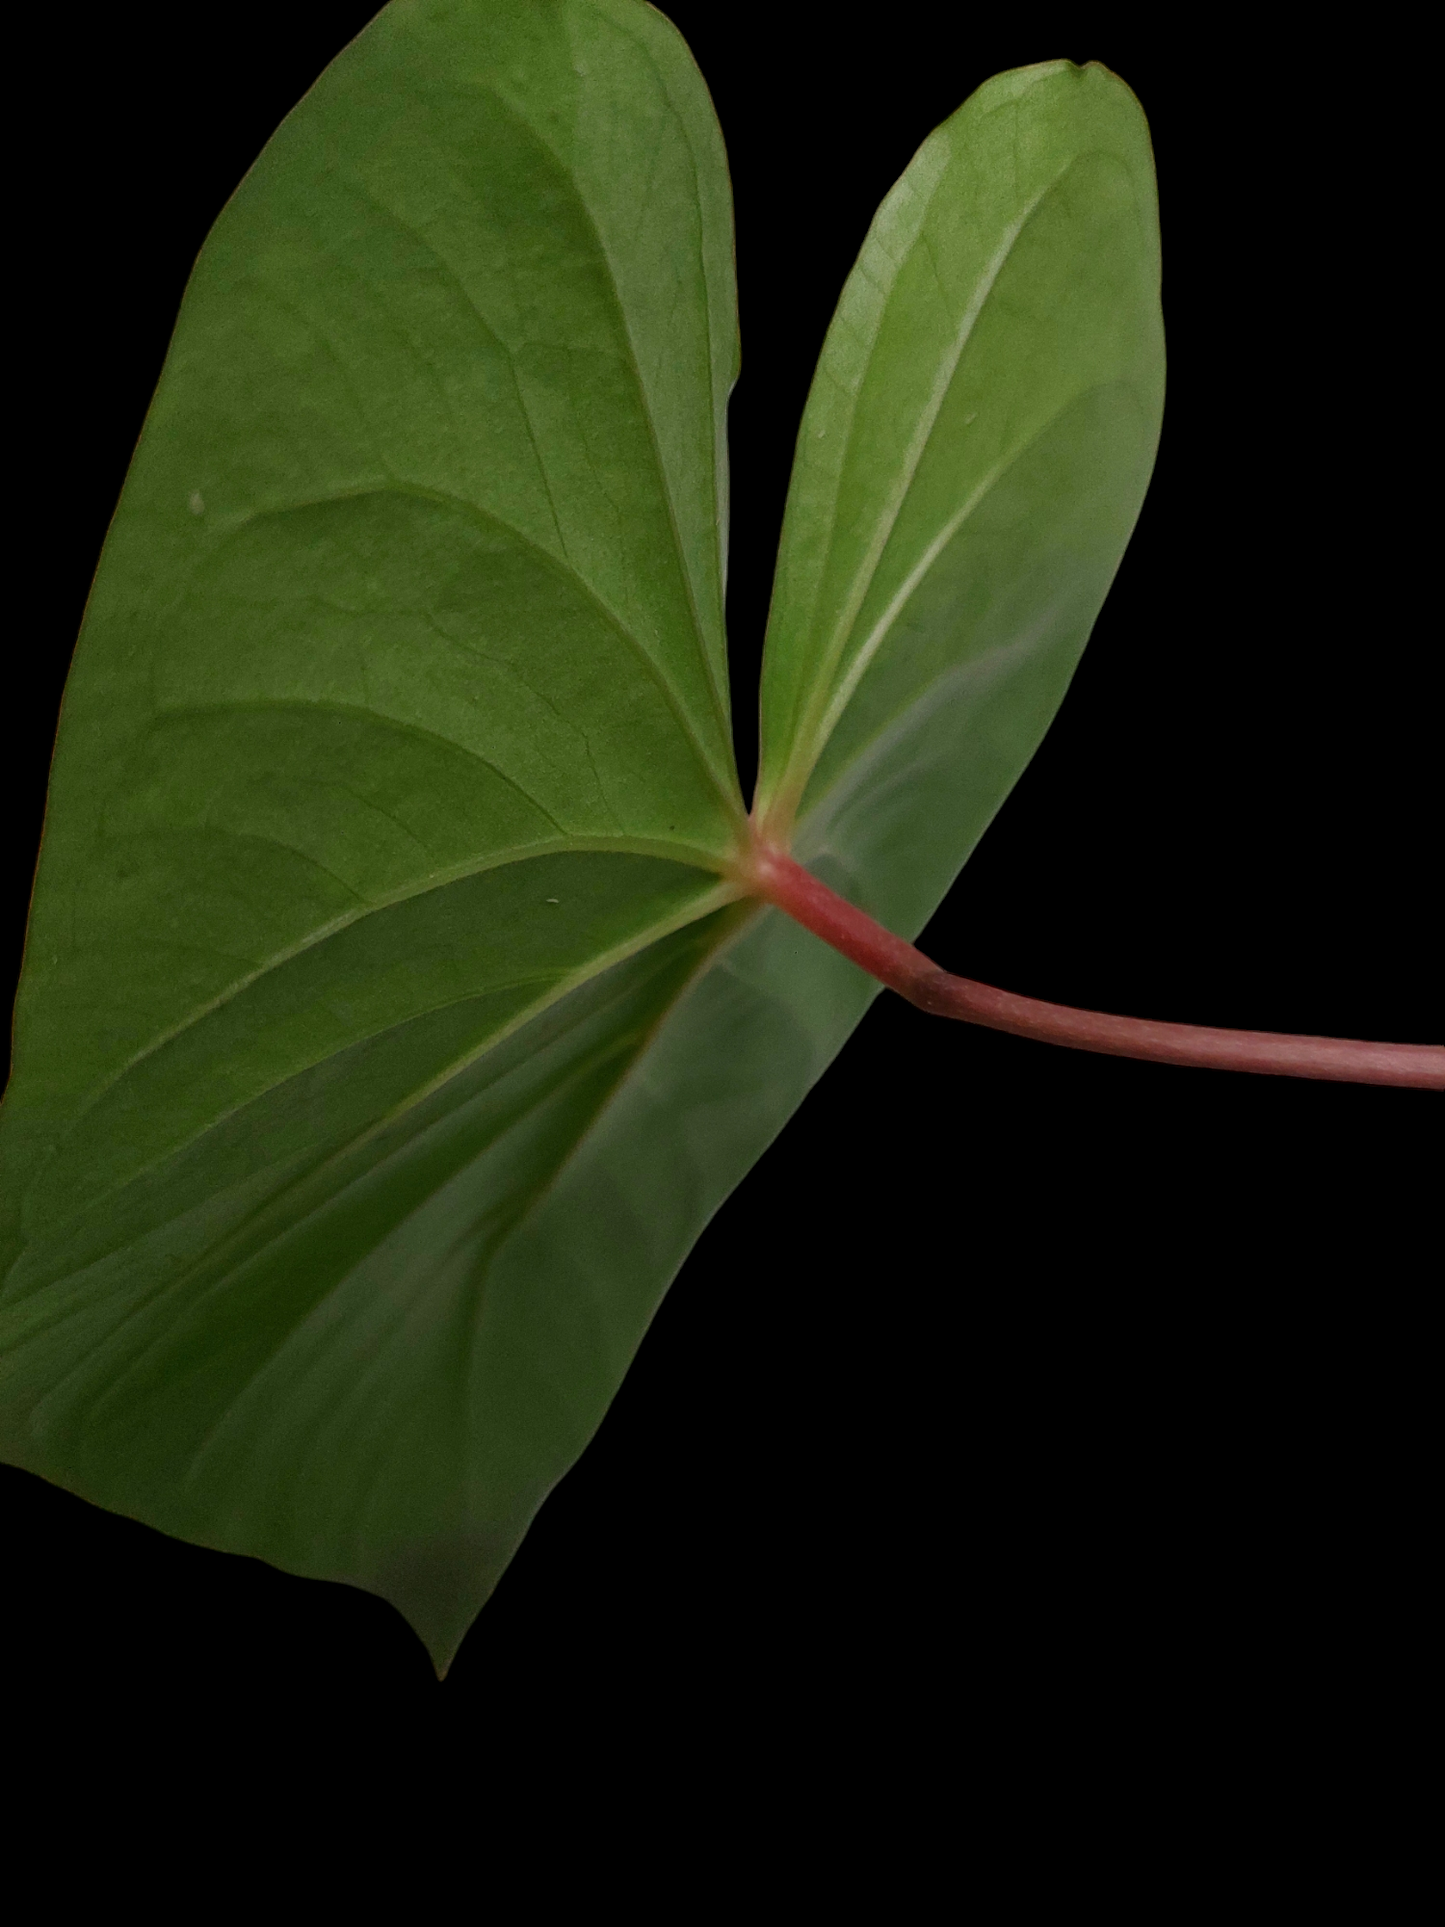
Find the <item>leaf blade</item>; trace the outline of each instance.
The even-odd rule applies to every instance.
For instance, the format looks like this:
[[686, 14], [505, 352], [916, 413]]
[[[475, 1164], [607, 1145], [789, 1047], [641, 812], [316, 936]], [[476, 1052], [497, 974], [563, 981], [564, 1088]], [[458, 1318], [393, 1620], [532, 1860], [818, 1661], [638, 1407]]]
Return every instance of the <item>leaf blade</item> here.
[[[220, 218], [197, 265], [98, 575], [65, 701], [4, 1112], [7, 1436], [12, 1457], [96, 1499], [200, 1538], [353, 1578], [366, 1549], [326, 1567], [327, 1497], [249, 1513], [193, 1453], [194, 1365], [224, 1403], [238, 1315], [256, 1343], [319, 1290], [338, 1254], [299, 1250], [287, 1212], [336, 1210], [351, 1162], [477, 1076], [546, 1055], [548, 1027], [593, 1023], [601, 1066], [626, 1062], [633, 1003], [735, 893], [717, 878], [744, 819], [729, 737], [721, 600], [726, 538], [723, 414], [737, 362], [730, 195], [707, 91], [674, 29], [638, 0], [427, 2], [386, 8], [287, 119]], [[538, 1126], [542, 1170], [567, 1140]], [[135, 1420], [122, 1453], [107, 1413]]]
[[[1117, 513], [1094, 538], [1104, 573], [1081, 600], [1099, 606], [1143, 496], [1162, 408], [1162, 334], [1158, 317], [1157, 225], [1147, 127], [1128, 89], [1101, 69], [1055, 63], [990, 80], [926, 143], [879, 213], [831, 328], [800, 433], [764, 666], [761, 814], [784, 837], [801, 817], [799, 850], [818, 844], [807, 825], [848, 753], [897, 721], [899, 658], [930, 651], [932, 676], [947, 675], [978, 649], [975, 633], [987, 610], [955, 611], [970, 570], [970, 522], [1000, 480], [1059, 416], [1101, 385], [1125, 390], [1139, 419], [1134, 457], [1115, 449], [1096, 486], [1116, 497]], [[917, 607], [952, 552], [957, 580], [931, 613]], [[910, 649], [899, 648], [899, 622], [914, 615]]]
[[[877, 985], [777, 913], [726, 906], [715, 874], [736, 830], [716, 649], [725, 518], [719, 422], [736, 351], [715, 290], [731, 287], [720, 147], [700, 83], [659, 17], [619, 0], [479, 8], [433, 3], [381, 15], [366, 56], [388, 73], [410, 31], [437, 30], [430, 66], [455, 64], [457, 22], [471, 22], [534, 121], [597, 83], [591, 165], [606, 170], [629, 45], [695, 110], [680, 147], [650, 133], [616, 161], [615, 249], [648, 170], [701, 207], [704, 344], [668, 359], [673, 318], [646, 245], [617, 307], [645, 309], [627, 379], [664, 429], [621, 433], [629, 473], [653, 466], [641, 562], [607, 552], [608, 519], [542, 362], [530, 359], [517, 386], [555, 427], [592, 532], [564, 529], [531, 466], [532, 415], [483, 382], [475, 417], [512, 464], [510, 513], [489, 529], [389, 520], [408, 433], [467, 464], [438, 394], [492, 366], [446, 276], [385, 234], [382, 293], [414, 281], [408, 314], [439, 355], [353, 393], [287, 333], [305, 380], [249, 384], [316, 462], [346, 436], [394, 434], [387, 463], [350, 477], [380, 519], [274, 535], [237, 589], [221, 546], [160, 600], [106, 560], [92, 613], [124, 638], [67, 707], [71, 741], [96, 719], [129, 737], [92, 763], [110, 783], [109, 842], [133, 852], [159, 825], [190, 850], [172, 895], [192, 913], [234, 885], [210, 930], [225, 982], [186, 980], [187, 1027], [146, 1003], [123, 1038], [113, 1012], [99, 1026], [115, 1048], [80, 1090], [44, 1066], [5, 1108], [10, 1154], [28, 1133], [50, 1158], [24, 1173], [32, 1238], [6, 1282], [6, 1454], [74, 1489], [182, 1535], [379, 1591], [408, 1614], [443, 1667], [548, 1492], [595, 1430], [666, 1287], [709, 1216], [781, 1127], [876, 995]], [[1018, 459], [903, 600], [911, 635], [947, 642], [921, 591], [987, 604], [975, 655], [895, 651], [895, 622], [856, 676], [809, 771], [797, 853], [901, 929], [920, 924], [1048, 722], [1128, 530], [1119, 513], [1081, 531], [1072, 606], [1022, 692], [1010, 652], [1029, 613], [978, 582], [979, 529], [1000, 579], [1030, 554], [1008, 535], [1018, 519], [1073, 535], [1057, 512], [1114, 430], [1095, 424]], [[616, 697], [621, 628], [661, 671], [616, 709], [604, 783], [558, 727], [585, 710], [592, 684], [571, 686], [550, 724], [503, 647], [470, 646], [501, 609], [540, 606], [568, 570], [598, 594], [547, 619]], [[44, 947], [95, 881], [96, 824], [62, 782], [33, 949], [36, 1008], [62, 1009]], [[153, 646], [143, 708], [125, 650], [140, 608], [158, 634], [203, 606], [211, 621], [199, 691], [195, 658]], [[865, 639], [940, 527], [916, 547], [858, 598]], [[596, 256], [574, 320], [583, 349], [610, 325]], [[291, 199], [254, 227], [236, 255], [293, 245]], [[575, 385], [581, 414], [624, 392], [595, 356]], [[498, 137], [487, 193], [542, 178]], [[398, 624], [400, 669], [367, 656], [362, 628]], [[494, 205], [482, 221], [500, 258], [526, 238]], [[199, 520], [232, 514], [227, 541], [247, 540], [240, 510], [200, 489]], [[303, 500], [290, 472], [251, 488], [263, 506]], [[274, 846], [285, 846], [292, 924], [276, 921]], [[325, 200], [324, 231], [345, 235], [363, 197]], [[152, 959], [130, 973], [169, 996], [182, 969]], [[831, 703], [856, 660], [844, 648], [817, 681]], [[197, 364], [214, 368], [244, 348], [221, 329]], [[364, 322], [382, 340], [407, 332], [385, 301]], [[473, 720], [468, 688], [485, 677], [500, 694]], [[348, 134], [377, 148], [376, 122], [352, 110]], [[306, 393], [328, 397], [332, 428], [303, 413]], [[637, 125], [654, 131], [667, 117], [647, 92]], [[341, 279], [337, 311], [372, 297]], [[492, 471], [469, 487], [488, 515]], [[212, 415], [197, 446], [227, 445]], [[568, 916], [566, 873], [587, 907]]]

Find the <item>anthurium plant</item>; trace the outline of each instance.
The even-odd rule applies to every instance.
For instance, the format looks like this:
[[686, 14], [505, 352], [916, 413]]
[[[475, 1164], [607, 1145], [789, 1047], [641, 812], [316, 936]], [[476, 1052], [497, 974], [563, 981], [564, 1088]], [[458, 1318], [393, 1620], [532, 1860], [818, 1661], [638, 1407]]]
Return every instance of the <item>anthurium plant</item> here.
[[734, 761], [723, 615], [728, 521], [726, 406], [739, 366], [729, 178], [707, 88], [678, 32], [642, 0], [392, 0], [283, 123], [218, 221], [199, 260], [101, 563], [64, 702], [4, 1110], [3, 1446], [14, 1463], [173, 1534], [372, 1590], [396, 1603], [444, 1669], [545, 1499], [596, 1430], [666, 1289], [711, 1214], [780, 1130], [885, 983], [929, 1011], [1090, 1050], [1279, 1074], [1440, 1086], [1445, 1050], [1203, 1029], [1057, 1008], [952, 976], [912, 947], [1050, 725], [1129, 539], [1151, 474], [1165, 391], [1154, 173], [1143, 111], [1112, 72], [1058, 61], [998, 75], [927, 139], [880, 209], [830, 328], [799, 435], [761, 681], [761, 775], [749, 804]]

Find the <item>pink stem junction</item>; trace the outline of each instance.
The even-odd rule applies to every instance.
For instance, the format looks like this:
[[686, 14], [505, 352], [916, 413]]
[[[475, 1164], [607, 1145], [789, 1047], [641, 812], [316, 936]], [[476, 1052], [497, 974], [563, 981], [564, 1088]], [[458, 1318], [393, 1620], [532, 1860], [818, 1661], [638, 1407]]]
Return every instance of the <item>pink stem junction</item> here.
[[949, 973], [830, 889], [785, 852], [757, 838], [735, 873], [748, 893], [768, 901], [923, 1011], [1071, 1048], [1171, 1064], [1340, 1081], [1445, 1090], [1445, 1046], [1379, 1043], [1164, 1023], [1066, 1007], [1010, 993]]

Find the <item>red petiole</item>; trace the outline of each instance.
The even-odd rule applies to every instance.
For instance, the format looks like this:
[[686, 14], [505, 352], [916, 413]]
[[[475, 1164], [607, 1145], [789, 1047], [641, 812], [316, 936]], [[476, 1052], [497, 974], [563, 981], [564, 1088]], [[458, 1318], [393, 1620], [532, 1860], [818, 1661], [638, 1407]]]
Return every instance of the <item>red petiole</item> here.
[[786, 853], [757, 839], [736, 873], [750, 893], [768, 901], [924, 1011], [1067, 1047], [1160, 1062], [1269, 1074], [1445, 1090], [1445, 1046], [1393, 1044], [1222, 1029], [1151, 1021], [1074, 1009], [1016, 995], [951, 974], [832, 891]]

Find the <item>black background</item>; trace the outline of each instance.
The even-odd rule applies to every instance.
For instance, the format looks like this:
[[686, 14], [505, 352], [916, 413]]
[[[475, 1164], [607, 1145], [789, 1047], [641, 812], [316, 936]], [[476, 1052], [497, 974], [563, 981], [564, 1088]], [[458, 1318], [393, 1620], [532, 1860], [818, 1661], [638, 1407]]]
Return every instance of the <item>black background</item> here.
[[[49, 1721], [83, 1733], [184, 1720], [197, 1759], [259, 1736], [304, 1761], [341, 1729], [381, 1776], [532, 1744], [597, 1777], [619, 1732], [665, 1734], [659, 1759], [742, 1752], [761, 1815], [827, 1755], [860, 1785], [920, 1773], [943, 1808], [1054, 1828], [1087, 1788], [1191, 1854], [1274, 1839], [1289, 1788], [1365, 1788], [1411, 1723], [1422, 1651], [1424, 1342], [1438, 1113], [1427, 1095], [1165, 1069], [1054, 1050], [931, 1020], [884, 996], [808, 1103], [699, 1242], [594, 1445], [549, 1503], [442, 1687], [400, 1617], [373, 1597], [179, 1544], [12, 1471], [3, 1473], [5, 1668]], [[1439, 1034], [1428, 930], [1437, 711], [1418, 599], [1434, 530], [1411, 473], [1426, 403], [1411, 132], [1421, 88], [1387, 9], [1339, 44], [1270, 37], [1262, 16], [1111, 11], [881, 7], [866, 17], [791, 5], [680, 4], [672, 7], [712, 87], [735, 171], [744, 362], [732, 409], [734, 678], [745, 773], [770, 574], [797, 422], [825, 325], [875, 207], [925, 134], [994, 70], [1060, 55], [1112, 65], [1150, 113], [1161, 181], [1171, 385], [1156, 483], [1061, 718], [921, 943], [954, 970], [1054, 1000], [1182, 1020], [1398, 1040]], [[24, 692], [5, 728], [17, 792], [6, 849], [5, 967], [17, 968], [55, 709], [88, 584], [192, 259], [219, 207], [280, 117], [373, 8], [255, 1], [240, 10], [123, 9], [40, 24], [22, 65], [38, 134], [11, 231], [21, 267], [19, 575], [34, 591], [13, 648]]]

